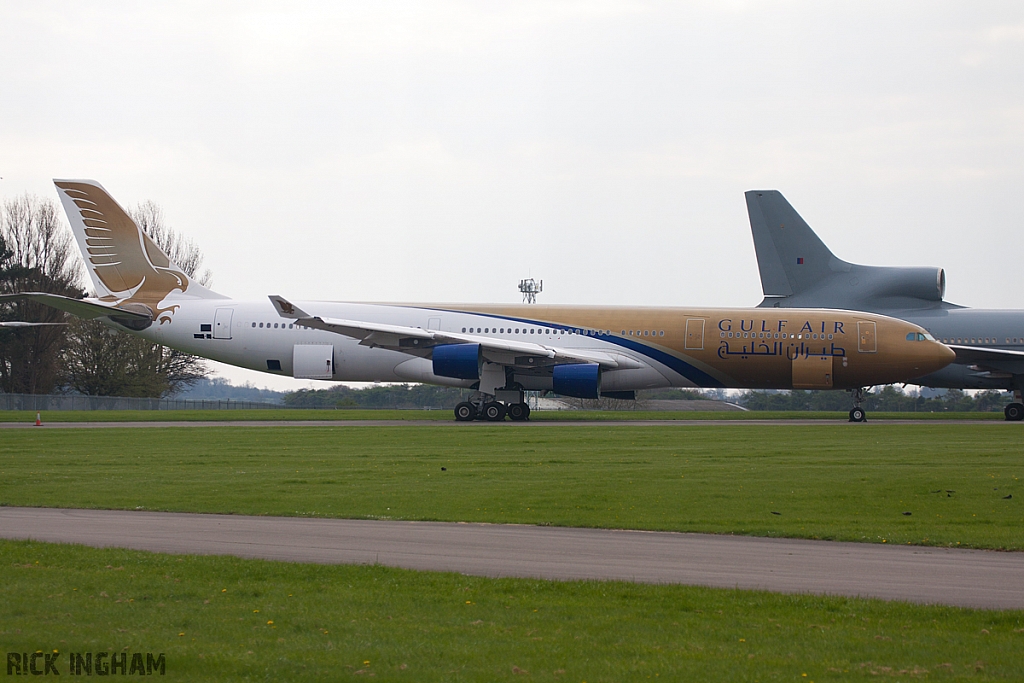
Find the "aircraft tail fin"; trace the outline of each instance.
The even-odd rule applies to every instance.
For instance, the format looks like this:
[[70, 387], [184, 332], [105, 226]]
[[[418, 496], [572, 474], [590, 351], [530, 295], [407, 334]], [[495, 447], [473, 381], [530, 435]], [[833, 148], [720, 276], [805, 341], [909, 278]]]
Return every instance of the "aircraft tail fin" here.
[[955, 304], [944, 302], [945, 276], [942, 268], [874, 266], [852, 264], [836, 257], [788, 202], [780, 192], [772, 190], [754, 190], [745, 193], [751, 227], [764, 295], [761, 307], [806, 307], [839, 308], [877, 312], [931, 308], [956, 308]]
[[141, 303], [159, 313], [161, 301], [184, 298], [220, 299], [224, 297], [204, 287], [190, 277], [161, 250], [99, 183], [91, 180], [55, 180], [58, 193], [85, 261], [86, 268], [101, 300], [120, 306], [127, 303]]
[[780, 192], [772, 190], [753, 190], [745, 193], [749, 217], [762, 284], [764, 297], [784, 297], [797, 295], [831, 276], [838, 270], [848, 270], [850, 265], [836, 258], [833, 254], [795, 210]]

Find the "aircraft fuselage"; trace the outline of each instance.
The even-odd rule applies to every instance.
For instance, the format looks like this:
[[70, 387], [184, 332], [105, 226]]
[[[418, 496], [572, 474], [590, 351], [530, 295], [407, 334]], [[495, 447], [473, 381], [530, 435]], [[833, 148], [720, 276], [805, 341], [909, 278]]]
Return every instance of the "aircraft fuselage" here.
[[[831, 310], [645, 308], [524, 305], [458, 305], [298, 302], [298, 306], [316, 316], [396, 325], [531, 343], [561, 349], [604, 352], [622, 360], [617, 368], [602, 371], [602, 392], [668, 387], [799, 388], [847, 389], [898, 381], [942, 368], [953, 358], [949, 350], [933, 341], [918, 341], [918, 326], [881, 315]], [[435, 375], [426, 348], [403, 351], [375, 347], [337, 333], [309, 328], [281, 317], [270, 303], [223, 300], [177, 300], [175, 313], [135, 334], [177, 349], [222, 362], [274, 374], [340, 381], [413, 381], [467, 387], [474, 381]], [[329, 346], [330, 373], [314, 377], [295, 365], [297, 347]], [[551, 389], [551, 367], [539, 362], [536, 368], [516, 366], [513, 380], [526, 389]]]

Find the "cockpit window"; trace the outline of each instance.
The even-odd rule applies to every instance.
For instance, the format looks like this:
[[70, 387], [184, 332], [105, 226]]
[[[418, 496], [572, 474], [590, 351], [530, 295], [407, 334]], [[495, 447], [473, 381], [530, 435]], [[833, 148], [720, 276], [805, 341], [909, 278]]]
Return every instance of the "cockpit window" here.
[[906, 340], [911, 341], [924, 341], [926, 340], [935, 341], [934, 337], [929, 334], [925, 333], [911, 332], [906, 335]]
[[919, 335], [919, 338], [923, 336], [924, 339], [927, 340], [932, 341], [936, 341], [936, 340], [930, 333], [926, 333], [922, 335]]
[[916, 339], [917, 334], [915, 332], [911, 332], [906, 335], [906, 340], [911, 341], [915, 341]]

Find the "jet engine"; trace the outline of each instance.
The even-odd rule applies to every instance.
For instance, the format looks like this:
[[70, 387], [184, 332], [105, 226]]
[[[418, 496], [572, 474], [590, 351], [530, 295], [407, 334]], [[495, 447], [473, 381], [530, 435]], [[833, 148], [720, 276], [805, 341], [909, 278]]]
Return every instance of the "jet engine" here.
[[555, 393], [578, 398], [599, 398], [601, 379], [599, 365], [595, 363], [586, 364], [571, 364], [557, 365], [553, 368], [552, 383], [552, 388]]
[[479, 379], [482, 365], [482, 356], [480, 344], [448, 344], [435, 346], [432, 353], [433, 373], [438, 376], [458, 379], [475, 380]]
[[943, 268], [923, 267], [862, 267], [864, 270], [858, 273], [864, 281], [864, 295], [875, 297], [903, 297], [938, 302], [942, 301], [945, 293], [945, 276]]

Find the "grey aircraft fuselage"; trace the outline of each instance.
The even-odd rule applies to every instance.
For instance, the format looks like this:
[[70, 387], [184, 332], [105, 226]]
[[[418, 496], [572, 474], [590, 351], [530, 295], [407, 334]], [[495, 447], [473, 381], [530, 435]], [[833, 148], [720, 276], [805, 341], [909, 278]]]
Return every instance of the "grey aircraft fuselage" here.
[[913, 380], [914, 384], [936, 388], [991, 389], [1021, 392], [1024, 387], [1024, 310], [968, 308], [944, 301], [945, 273], [941, 268], [868, 266], [848, 263], [835, 256], [778, 191], [747, 191], [746, 198], [764, 296], [761, 307], [806, 308], [827, 308], [868, 311], [902, 319], [925, 328], [939, 341], [954, 347], [958, 360], [943, 369]]

